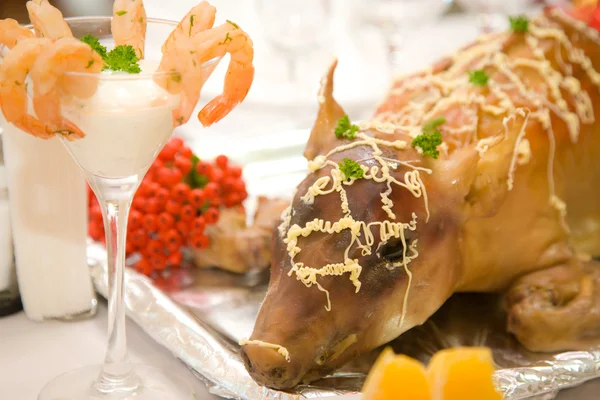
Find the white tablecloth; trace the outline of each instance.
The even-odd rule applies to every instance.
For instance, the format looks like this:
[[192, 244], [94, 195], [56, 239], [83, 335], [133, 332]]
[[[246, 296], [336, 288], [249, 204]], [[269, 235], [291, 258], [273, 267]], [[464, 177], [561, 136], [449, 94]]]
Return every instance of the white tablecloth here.
[[[26, 318], [23, 312], [0, 319], [0, 400], [35, 400], [42, 387], [55, 376], [88, 365], [99, 364], [103, 361], [107, 335], [107, 311], [105, 302], [101, 300], [97, 315], [91, 319], [68, 323], [55, 321], [40, 323], [36, 323]], [[150, 365], [167, 370], [188, 380], [193, 385], [199, 400], [213, 400], [217, 398], [209, 394], [203, 383], [180, 361], [172, 356], [170, 352], [158, 345], [129, 319], [127, 325], [127, 336], [131, 361]]]

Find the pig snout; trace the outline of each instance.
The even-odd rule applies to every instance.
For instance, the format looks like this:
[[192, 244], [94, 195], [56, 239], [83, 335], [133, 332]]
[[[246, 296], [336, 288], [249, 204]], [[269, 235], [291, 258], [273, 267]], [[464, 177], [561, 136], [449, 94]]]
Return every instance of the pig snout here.
[[293, 387], [299, 383], [303, 375], [302, 361], [297, 357], [291, 357], [288, 361], [275, 349], [264, 347], [254, 344], [247, 344], [242, 349], [241, 355], [247, 370], [253, 379], [257, 382], [266, 386], [278, 389], [283, 389]]

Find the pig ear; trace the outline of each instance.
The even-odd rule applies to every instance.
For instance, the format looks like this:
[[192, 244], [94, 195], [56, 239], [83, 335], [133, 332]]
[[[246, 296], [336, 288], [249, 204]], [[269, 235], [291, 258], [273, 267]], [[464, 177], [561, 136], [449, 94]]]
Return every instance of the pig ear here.
[[464, 199], [467, 217], [488, 217], [497, 213], [509, 191], [512, 190], [514, 170], [516, 166], [516, 150], [520, 142], [524, 139], [529, 117], [529, 110], [519, 108], [515, 113], [505, 119], [503, 124], [504, 128], [494, 136], [489, 137], [451, 154], [449, 158], [438, 163], [436, 170], [440, 170], [440, 178], [448, 191], [453, 191]]
[[345, 115], [345, 113], [341, 106], [337, 103], [333, 97], [333, 78], [335, 70], [337, 66], [337, 58], [335, 58], [328, 69], [321, 81], [321, 85], [318, 96], [319, 107], [318, 114], [305, 149], [304, 155], [307, 160], [313, 160], [316, 156], [321, 155], [326, 153], [334, 147], [338, 141], [334, 134], [335, 128], [339, 119]]
[[457, 199], [462, 203], [467, 196], [475, 179], [475, 173], [480, 157], [474, 146], [471, 146], [453, 151], [448, 158], [439, 160], [434, 163], [434, 175], [439, 183], [443, 188], [444, 192], [448, 194], [452, 198]]

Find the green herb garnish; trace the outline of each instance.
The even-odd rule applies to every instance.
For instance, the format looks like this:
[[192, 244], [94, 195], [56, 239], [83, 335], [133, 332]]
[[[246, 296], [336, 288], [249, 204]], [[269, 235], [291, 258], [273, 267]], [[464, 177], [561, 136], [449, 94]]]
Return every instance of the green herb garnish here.
[[476, 70], [468, 72], [469, 78], [469, 82], [474, 85], [477, 86], [486, 86], [488, 82], [489, 78], [489, 77], [483, 69], [478, 69], [480, 70]]
[[180, 83], [182, 79], [180, 74], [179, 73], [174, 71], [171, 76], [171, 78], [174, 82], [179, 83]]
[[106, 47], [100, 44], [99, 40], [95, 37], [89, 34], [85, 34], [80, 40], [85, 43], [87, 44], [95, 51], [104, 59], [105, 59], [107, 55], [107, 51]]
[[[81, 41], [87, 44], [102, 57], [104, 64], [103, 70], [122, 71], [130, 73], [140, 73], [141, 69], [138, 63], [139, 59], [136, 54], [132, 46], [128, 45], [121, 45], [116, 47], [108, 53], [106, 47], [100, 44], [99, 39], [89, 34], [87, 34], [81, 38]], [[88, 68], [94, 63], [91, 60], [87, 67]]]
[[437, 131], [437, 127], [445, 123], [446, 121], [445, 117], [442, 116], [434, 119], [428, 122], [427, 124], [423, 125], [422, 129], [423, 133], [427, 134], [431, 134]]
[[441, 132], [436, 128], [447, 121], [444, 117], [439, 117], [429, 122], [423, 126], [422, 131], [423, 133], [414, 138], [412, 142], [412, 146], [418, 148], [422, 151], [422, 154], [430, 156], [435, 159], [439, 156], [439, 152], [436, 147], [442, 144]]
[[359, 128], [356, 124], [351, 124], [348, 116], [345, 115], [339, 119], [337, 125], [335, 129], [335, 134], [338, 139], [346, 138], [350, 139], [354, 139], [355, 135]]
[[189, 184], [192, 189], [199, 188], [203, 188], [209, 181], [208, 177], [204, 175], [200, 174], [196, 171], [196, 165], [201, 161], [194, 153], [191, 158], [192, 163], [192, 167], [189, 173], [184, 177], [184, 181]]
[[230, 37], [229, 32], [227, 32], [225, 37], [222, 43], [221, 41], [221, 44], [224, 44], [228, 42], [228, 41], [232, 41], [232, 38]]
[[232, 25], [237, 29], [239, 29], [239, 26], [235, 23], [229, 20], [226, 20], [226, 22], [230, 23]]
[[509, 17], [510, 25], [511, 30], [518, 33], [526, 33], [528, 30], [529, 25], [529, 21], [527, 17], [523, 15], [518, 16], [514, 17]]
[[119, 10], [121, 11], [117, 11], [115, 14], [118, 16], [122, 16], [128, 13], [127, 12], [126, 10]]
[[190, 36], [191, 38], [192, 33], [192, 29], [194, 25], [194, 20], [195, 16], [193, 13], [190, 17], [190, 24], [188, 36]]
[[343, 162], [339, 162], [338, 165], [346, 180], [357, 179], [361, 179], [364, 175], [364, 171], [361, 166], [361, 165], [354, 161], [344, 157]]
[[134, 48], [130, 45], [121, 45], [116, 47], [108, 53], [105, 62], [106, 68], [115, 71], [122, 71], [130, 73], [140, 73], [141, 69], [138, 63], [139, 59], [136, 54]]

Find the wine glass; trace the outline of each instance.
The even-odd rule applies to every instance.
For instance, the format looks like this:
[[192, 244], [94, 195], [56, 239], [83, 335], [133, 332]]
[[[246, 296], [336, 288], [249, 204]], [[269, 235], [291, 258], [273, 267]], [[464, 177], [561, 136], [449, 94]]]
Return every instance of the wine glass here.
[[298, 61], [307, 55], [318, 46], [326, 43], [330, 27], [330, 0], [255, 0], [255, 4], [265, 38], [272, 47], [286, 58], [288, 83], [297, 84], [298, 76]]
[[379, 27], [384, 35], [388, 49], [390, 65], [394, 73], [399, 71], [402, 65], [402, 49], [405, 43], [418, 35], [418, 30], [425, 29], [441, 18], [453, 1], [450, 0], [364, 0], [362, 9], [365, 21]]
[[[89, 399], [119, 400], [194, 399], [195, 395], [189, 384], [165, 372], [148, 366], [132, 364], [128, 358], [125, 327], [124, 280], [125, 249], [128, 215], [133, 197], [144, 176], [173, 131], [172, 111], [178, 104], [179, 96], [167, 92], [155, 83], [164, 73], [144, 72], [145, 66], [159, 61], [161, 56], [160, 46], [178, 23], [169, 21], [147, 18], [146, 57], [140, 74], [107, 74], [67, 73], [60, 79], [75, 95], [61, 94], [62, 113], [85, 133], [84, 138], [72, 140], [62, 135], [60, 139], [81, 169], [102, 207], [106, 237], [108, 264], [108, 343], [104, 365], [87, 367], [62, 375], [49, 382], [39, 394], [38, 400]], [[99, 38], [109, 48], [114, 47], [110, 17], [83, 17], [66, 19], [76, 38], [88, 33]], [[212, 60], [202, 65], [202, 78], [206, 80], [220, 60]], [[82, 98], [83, 94], [90, 85], [96, 89], [92, 97]]]
[[488, 33], [499, 30], [504, 29], [508, 27], [508, 16], [511, 15], [525, 14], [542, 7], [546, 1], [532, 0], [455, 0], [460, 7], [468, 12], [476, 14], [479, 27], [481, 33]]

